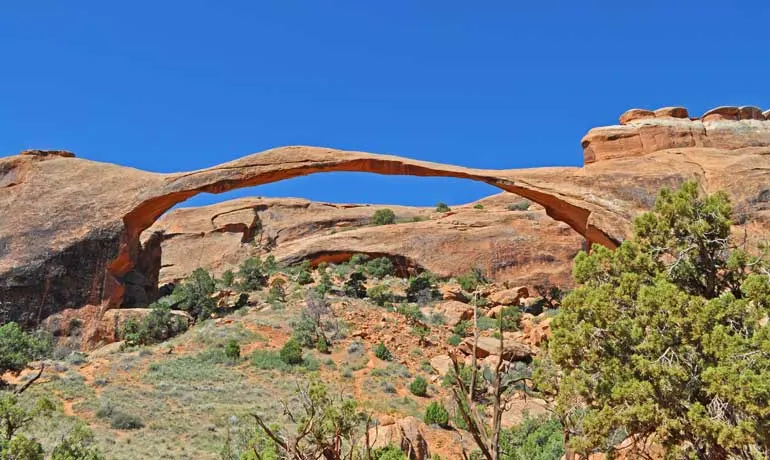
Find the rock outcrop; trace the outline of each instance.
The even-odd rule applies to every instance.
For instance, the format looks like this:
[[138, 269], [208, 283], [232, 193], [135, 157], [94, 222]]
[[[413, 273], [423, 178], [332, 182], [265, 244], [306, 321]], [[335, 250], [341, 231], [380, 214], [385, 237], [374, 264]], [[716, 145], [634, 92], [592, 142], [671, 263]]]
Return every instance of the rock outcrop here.
[[312, 263], [345, 261], [355, 253], [389, 257], [401, 275], [407, 275], [410, 271], [426, 269], [442, 276], [456, 276], [476, 267], [482, 268], [496, 280], [535, 285], [545, 279], [560, 285], [569, 284], [571, 270], [568, 263], [582, 246], [584, 240], [567, 225], [549, 218], [541, 206], [534, 204], [527, 210], [510, 210], [511, 206], [523, 200], [513, 194], [501, 193], [468, 205], [453, 207], [451, 213], [438, 213], [432, 208], [386, 206], [396, 213], [398, 225], [371, 226], [371, 215], [383, 206], [316, 203], [300, 199], [269, 199], [245, 198], [203, 207], [176, 209], [164, 215], [142, 235], [143, 248], [152, 238], [162, 238], [163, 265], [160, 271], [160, 283], [171, 283], [187, 276], [200, 265], [218, 276], [226, 269], [234, 269], [245, 259], [270, 252], [281, 262], [292, 263], [307, 259]]
[[682, 109], [668, 108], [623, 119], [628, 124], [592, 130], [584, 139], [586, 168], [542, 168], [519, 170], [480, 170], [412, 160], [391, 156], [308, 147], [282, 147], [202, 170], [175, 174], [159, 174], [71, 157], [70, 153], [42, 152], [0, 158], [0, 292], [0, 320], [36, 322], [61, 309], [89, 304], [113, 307], [146, 301], [153, 298], [158, 268], [158, 240], [144, 246], [139, 239], [144, 231], [173, 206], [201, 192], [215, 193], [326, 171], [360, 171], [392, 175], [445, 176], [485, 182], [540, 204], [551, 218], [564, 222], [589, 241], [613, 247], [629, 233], [631, 217], [650, 206], [660, 186], [675, 186], [688, 179], [697, 179], [705, 191], [726, 190], [737, 205], [752, 235], [766, 231], [770, 208], [770, 189], [767, 185], [770, 166], [770, 123], [758, 109], [744, 107], [710, 110], [700, 121], [682, 118]]

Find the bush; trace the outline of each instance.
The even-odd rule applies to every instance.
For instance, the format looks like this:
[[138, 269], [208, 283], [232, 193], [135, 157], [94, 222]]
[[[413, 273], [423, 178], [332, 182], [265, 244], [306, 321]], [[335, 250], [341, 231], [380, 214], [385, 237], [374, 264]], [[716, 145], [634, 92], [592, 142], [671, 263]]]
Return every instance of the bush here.
[[387, 447], [374, 449], [372, 452], [372, 460], [408, 460], [408, 458], [404, 452], [397, 446], [393, 445], [388, 445]]
[[409, 388], [410, 392], [416, 396], [423, 397], [427, 395], [427, 382], [422, 376], [418, 376], [410, 383]]
[[155, 303], [150, 306], [151, 310], [149, 314], [140, 320], [129, 319], [123, 325], [119, 334], [128, 346], [146, 345], [150, 345], [162, 342], [186, 330], [188, 326], [186, 318], [173, 314], [169, 306], [165, 304]]
[[94, 440], [94, 434], [85, 424], [79, 423], [75, 427], [52, 451], [51, 460], [102, 460], [104, 457], [97, 448], [91, 446]]
[[482, 269], [475, 267], [466, 273], [457, 277], [457, 281], [460, 286], [464, 291], [469, 292], [475, 292], [479, 285], [489, 282], [489, 281]]
[[228, 269], [222, 274], [221, 281], [223, 286], [227, 287], [231, 287], [234, 281], [234, 275], [233, 271]]
[[449, 428], [449, 414], [444, 405], [436, 401], [433, 401], [427, 406], [424, 418], [424, 422], [429, 425], [437, 425], [443, 428]]
[[394, 297], [392, 293], [387, 286], [383, 285], [377, 285], [367, 290], [367, 297], [378, 306], [383, 306], [387, 303], [392, 301]]
[[380, 359], [386, 361], [390, 361], [394, 358], [388, 348], [384, 345], [385, 344], [381, 342], [375, 347], [374, 352], [375, 356]]
[[364, 274], [355, 270], [353, 273], [351, 273], [348, 279], [345, 283], [345, 295], [349, 297], [358, 298], [362, 298], [366, 297], [367, 291], [365, 285], [366, 278]]
[[144, 423], [138, 416], [117, 410], [113, 410], [110, 416], [110, 425], [112, 429], [131, 430], [140, 429], [144, 427]]
[[408, 324], [409, 323], [416, 323], [422, 321], [424, 317], [418, 306], [403, 303], [396, 306], [396, 312], [404, 316]]
[[511, 211], [524, 211], [528, 210], [531, 204], [529, 200], [523, 199], [523, 200], [507, 205], [507, 209]]
[[197, 320], [210, 317], [212, 313], [216, 310], [216, 302], [211, 296], [216, 290], [215, 281], [207, 271], [201, 268], [197, 268], [196, 270], [174, 289], [173, 295], [178, 301], [177, 307], [187, 312]]
[[469, 335], [472, 325], [471, 321], [467, 320], [462, 320], [454, 326], [452, 330], [453, 334], [463, 337]]
[[385, 209], [380, 209], [375, 212], [372, 217], [372, 223], [375, 225], [386, 225], [395, 223], [395, 214], [392, 210], [388, 208], [383, 208]]
[[407, 301], [412, 302], [426, 303], [437, 297], [439, 293], [436, 287], [436, 281], [433, 275], [427, 271], [421, 273], [416, 277], [410, 278], [406, 291]]
[[280, 357], [283, 362], [290, 365], [296, 365], [302, 363], [302, 347], [296, 339], [292, 337], [285, 344], [280, 351]]
[[51, 350], [51, 344], [49, 340], [43, 336], [31, 334], [23, 331], [16, 322], [10, 322], [0, 327], [0, 386], [2, 386], [2, 382], [1, 378], [2, 374], [9, 371], [15, 373], [17, 373], [24, 369], [29, 362], [43, 357], [48, 355]]
[[520, 425], [506, 430], [502, 430], [500, 434], [500, 450], [506, 454], [506, 458], [514, 460], [542, 460], [561, 459], [565, 452], [563, 428], [557, 419], [544, 416], [532, 418], [526, 413]]
[[285, 302], [286, 298], [285, 288], [284, 287], [285, 281], [280, 278], [276, 278], [273, 282], [268, 293], [267, 301], [271, 303], [278, 302]]
[[386, 257], [380, 257], [368, 261], [365, 265], [365, 269], [368, 274], [374, 278], [381, 279], [387, 276], [391, 276], [395, 273], [395, 269], [393, 264], [391, 260]]
[[473, 207], [473, 209], [484, 209], [484, 206], [483, 205], [479, 203], [480, 204], [475, 204]]
[[462, 337], [457, 334], [453, 334], [448, 338], [447, 343], [448, 343], [453, 346], [458, 346], [462, 341]]
[[328, 342], [322, 334], [318, 339], [316, 346], [317, 351], [321, 353], [326, 354], [330, 352], [330, 348]]
[[227, 344], [225, 348], [225, 355], [230, 359], [234, 361], [240, 359], [240, 353], [241, 351], [240, 346], [236, 340], [230, 340]]
[[305, 285], [310, 284], [314, 281], [312, 275], [310, 265], [308, 261], [304, 261], [300, 266], [298, 275], [296, 280], [299, 285]]
[[440, 202], [436, 204], [436, 209], [435, 207], [436, 212], [447, 212], [451, 211], [451, 209], [446, 203]]
[[243, 291], [253, 291], [258, 290], [266, 286], [268, 278], [264, 264], [258, 256], [244, 261], [239, 268], [238, 274], [240, 278], [239, 288]]
[[318, 283], [314, 288], [316, 292], [323, 296], [328, 293], [332, 290], [333, 284], [330, 275], [325, 265], [323, 268], [319, 265], [318, 270], [320, 273], [320, 278]]
[[515, 306], [509, 306], [501, 309], [500, 313], [496, 319], [496, 331], [500, 329], [502, 322], [502, 331], [515, 331], [519, 329], [519, 325], [521, 314], [519, 307]]

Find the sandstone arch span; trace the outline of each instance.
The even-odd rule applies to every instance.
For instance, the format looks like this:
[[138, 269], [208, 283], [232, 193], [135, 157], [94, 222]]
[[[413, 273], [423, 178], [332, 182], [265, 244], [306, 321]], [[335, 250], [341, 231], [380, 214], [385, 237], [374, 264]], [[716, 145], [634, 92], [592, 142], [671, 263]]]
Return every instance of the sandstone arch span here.
[[770, 122], [765, 114], [749, 108], [720, 108], [699, 119], [689, 119], [680, 107], [634, 112], [621, 118], [621, 126], [592, 129], [583, 140], [585, 168], [541, 168], [514, 170], [484, 170], [424, 162], [397, 157], [310, 147], [282, 147], [202, 170], [175, 174], [160, 174], [75, 158], [68, 152], [33, 151], [0, 159], [0, 320], [39, 321], [57, 310], [91, 305], [120, 306], [128, 278], [152, 271], [159, 247], [142, 247], [139, 237], [164, 211], [200, 192], [217, 193], [326, 171], [358, 171], [378, 174], [451, 177], [484, 182], [541, 204], [552, 218], [566, 223], [589, 241], [613, 247], [629, 234], [631, 218], [651, 205], [660, 186], [675, 186], [687, 179], [697, 179], [705, 191], [726, 190], [763, 232], [770, 227], [767, 180], [770, 163]]

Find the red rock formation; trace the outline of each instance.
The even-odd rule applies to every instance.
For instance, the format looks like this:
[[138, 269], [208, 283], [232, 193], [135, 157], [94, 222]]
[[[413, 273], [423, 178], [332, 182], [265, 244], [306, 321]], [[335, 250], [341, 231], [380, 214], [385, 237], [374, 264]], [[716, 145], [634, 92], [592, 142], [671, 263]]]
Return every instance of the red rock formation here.
[[625, 125], [591, 130], [584, 139], [586, 168], [543, 168], [523, 170], [481, 170], [417, 161], [391, 156], [308, 147], [282, 147], [203, 170], [176, 174], [158, 174], [54, 154], [17, 155], [0, 159], [0, 287], [0, 312], [5, 318], [35, 322], [63, 308], [94, 304], [121, 305], [126, 292], [146, 291], [145, 280], [152, 280], [152, 274], [131, 272], [155, 265], [140, 261], [151, 257], [140, 243], [140, 235], [172, 206], [200, 192], [218, 193], [240, 187], [253, 186], [308, 174], [331, 171], [361, 171], [392, 175], [441, 176], [482, 181], [540, 204], [550, 217], [564, 222], [590, 241], [613, 247], [629, 233], [631, 217], [649, 206], [661, 185], [675, 186], [687, 179], [698, 179], [706, 192], [724, 188], [744, 211], [753, 229], [764, 231], [770, 209], [770, 189], [766, 186], [770, 164], [770, 122], [755, 108], [721, 108], [707, 113], [702, 120], [681, 119], [682, 109], [653, 110], [654, 118], [632, 118]]

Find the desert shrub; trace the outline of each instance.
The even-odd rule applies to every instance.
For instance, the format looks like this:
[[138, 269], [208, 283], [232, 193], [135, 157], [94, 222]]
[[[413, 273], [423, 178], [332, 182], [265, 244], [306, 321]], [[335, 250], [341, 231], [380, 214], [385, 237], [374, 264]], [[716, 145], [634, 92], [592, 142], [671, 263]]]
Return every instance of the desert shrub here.
[[427, 406], [424, 417], [424, 422], [429, 425], [437, 425], [443, 428], [449, 428], [449, 414], [444, 405], [437, 401], [433, 401]]
[[296, 280], [299, 285], [305, 285], [310, 284], [314, 281], [312, 276], [311, 269], [310, 265], [308, 261], [305, 261], [300, 265]]
[[23, 331], [17, 323], [10, 322], [0, 326], [0, 386], [2, 386], [2, 382], [1, 378], [2, 374], [9, 371], [15, 373], [17, 373], [24, 369], [29, 362], [47, 356], [51, 351], [51, 343], [49, 339], [41, 334], [33, 334]]
[[500, 434], [500, 449], [502, 457], [507, 460], [544, 460], [561, 459], [565, 452], [563, 428], [557, 419], [544, 416], [534, 418], [526, 414], [520, 425], [507, 429], [502, 430]]
[[396, 312], [404, 316], [407, 322], [411, 324], [418, 323], [424, 319], [423, 315], [418, 306], [403, 303], [396, 306]]
[[262, 261], [259, 257], [254, 257], [246, 260], [240, 265], [238, 273], [240, 280], [239, 285], [239, 289], [243, 291], [253, 291], [258, 290], [266, 286], [268, 278], [267, 271]]
[[515, 203], [509, 204], [507, 207], [508, 210], [513, 211], [524, 211], [528, 210], [531, 204], [529, 200], [524, 199]]
[[390, 291], [386, 285], [377, 285], [367, 290], [367, 297], [378, 306], [383, 306], [387, 303], [392, 301], [394, 297], [393, 293]]
[[454, 326], [452, 330], [453, 334], [463, 337], [469, 335], [472, 328], [472, 322], [468, 320], [462, 320]]
[[417, 396], [423, 397], [427, 395], [427, 382], [422, 376], [418, 376], [409, 384], [409, 389], [411, 393]]
[[176, 286], [172, 295], [178, 300], [177, 307], [187, 312], [197, 320], [208, 318], [216, 309], [216, 302], [211, 296], [216, 290], [215, 281], [207, 271], [201, 268], [197, 268], [181, 283]]
[[436, 212], [447, 212], [451, 211], [451, 209], [447, 204], [443, 202], [438, 202], [440, 203], [437, 203], [435, 208]]
[[366, 278], [364, 274], [358, 271], [353, 271], [350, 275], [344, 286], [345, 294], [346, 296], [356, 298], [362, 298], [366, 297], [367, 291], [365, 285]]
[[426, 339], [430, 334], [430, 328], [421, 324], [416, 324], [411, 328], [411, 333], [417, 337], [418, 337], [418, 341], [420, 345], [426, 345]]
[[28, 404], [22, 396], [10, 391], [0, 391], [0, 442], [0, 460], [43, 460], [43, 448], [35, 439], [26, 438], [21, 432], [38, 420], [51, 417], [55, 409], [52, 402], [46, 398], [40, 398], [34, 405]]
[[263, 269], [269, 276], [277, 272], [278, 272], [278, 265], [274, 255], [270, 254], [265, 259], [263, 263]]
[[473, 206], [473, 209], [480, 209], [478, 210], [484, 209], [484, 206], [482, 204], [478, 203]]
[[375, 356], [380, 359], [385, 361], [389, 361], [393, 359], [393, 357], [390, 350], [381, 342], [375, 347], [374, 352]]
[[393, 263], [389, 258], [385, 257], [379, 257], [368, 261], [365, 265], [365, 269], [368, 274], [374, 278], [381, 279], [387, 276], [391, 276], [395, 273], [395, 269]]
[[240, 359], [241, 348], [239, 344], [236, 340], [230, 340], [225, 347], [225, 355], [230, 359], [234, 361]]
[[515, 331], [519, 329], [519, 324], [521, 317], [521, 312], [518, 306], [508, 306], [501, 309], [500, 313], [496, 319], [496, 323], [495, 327], [497, 331], [502, 327], [502, 331]]
[[419, 274], [418, 276], [410, 278], [406, 292], [407, 300], [410, 302], [426, 303], [436, 298], [439, 294], [436, 285], [436, 278], [430, 273], [426, 271]]
[[385, 209], [380, 209], [375, 212], [372, 217], [372, 223], [375, 225], [383, 225], [394, 224], [396, 218], [395, 214], [392, 210], [388, 208], [383, 208]]
[[267, 299], [269, 303], [280, 302], [285, 302], [286, 298], [285, 285], [285, 281], [281, 278], [276, 278], [272, 283], [269, 291]]
[[477, 317], [477, 326], [480, 331], [488, 330], [492, 329], [497, 331], [498, 325], [498, 320], [484, 316]]
[[333, 321], [325, 321], [323, 318], [331, 314], [331, 309], [326, 298], [313, 289], [306, 292], [305, 303], [305, 307], [301, 310], [299, 318], [291, 323], [293, 330], [292, 336], [302, 346], [306, 348], [312, 348], [316, 346], [322, 336], [327, 342], [331, 339], [339, 335], [339, 329], [338, 324]]
[[298, 341], [294, 338], [290, 338], [283, 346], [280, 351], [280, 357], [283, 362], [290, 365], [294, 365], [302, 363], [302, 348]]
[[322, 334], [318, 339], [316, 344], [316, 348], [318, 352], [325, 354], [326, 354], [330, 352], [330, 348], [328, 343], [326, 339]]
[[221, 280], [220, 280], [223, 286], [227, 287], [231, 287], [233, 284], [235, 276], [234, 275], [233, 271], [228, 269], [222, 275]]
[[113, 410], [109, 418], [111, 428], [122, 430], [132, 430], [144, 428], [144, 423], [138, 416], [118, 410]]
[[101, 460], [105, 458], [98, 449], [92, 445], [95, 438], [93, 433], [84, 423], [78, 423], [72, 431], [66, 436], [61, 441], [52, 451], [51, 460]]
[[475, 292], [479, 285], [489, 282], [489, 281], [482, 269], [475, 267], [466, 273], [457, 277], [457, 281], [460, 286], [464, 291], [469, 292]]
[[397, 446], [391, 444], [385, 447], [381, 448], [374, 449], [371, 454], [371, 460], [408, 460], [408, 458], [404, 452]]
[[161, 303], [155, 303], [150, 306], [151, 312], [140, 320], [129, 319], [123, 324], [119, 336], [130, 346], [158, 344], [186, 330], [188, 326], [187, 319], [181, 316], [172, 313], [168, 305]]
[[325, 263], [321, 263], [318, 268], [318, 272], [320, 273], [319, 281], [315, 287], [315, 291], [323, 296], [324, 295], [331, 292], [333, 285], [330, 273], [329, 272]]
[[453, 346], [457, 346], [461, 343], [463, 339], [460, 335], [456, 334], [452, 334], [447, 340], [447, 343]]

